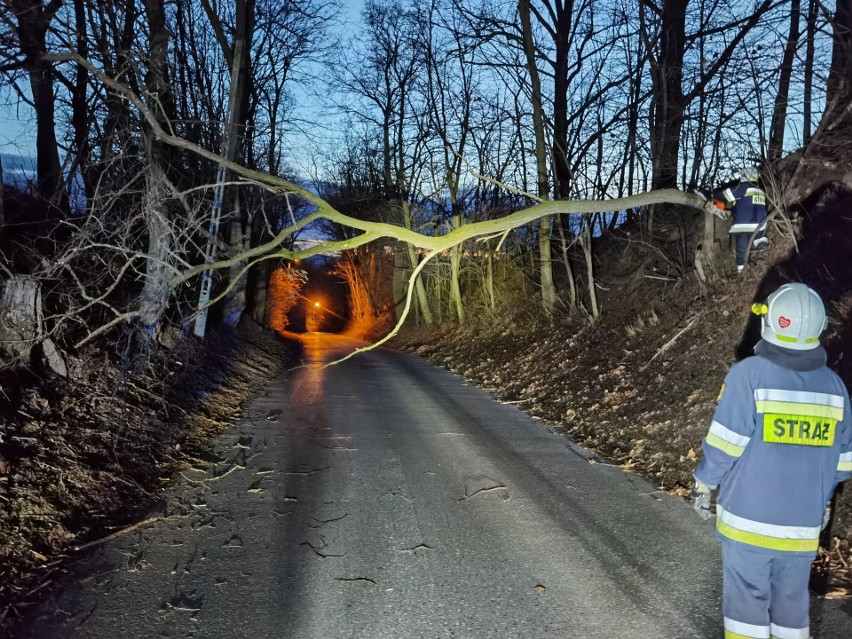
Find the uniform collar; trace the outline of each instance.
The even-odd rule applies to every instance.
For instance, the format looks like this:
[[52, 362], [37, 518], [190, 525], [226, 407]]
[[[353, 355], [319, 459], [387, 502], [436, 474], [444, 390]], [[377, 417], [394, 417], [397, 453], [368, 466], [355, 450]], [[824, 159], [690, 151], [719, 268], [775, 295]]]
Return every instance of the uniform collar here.
[[797, 350], [787, 349], [761, 339], [754, 349], [756, 355], [765, 358], [782, 367], [796, 371], [811, 371], [825, 366], [827, 362], [827, 353], [821, 345], [814, 349], [808, 350]]

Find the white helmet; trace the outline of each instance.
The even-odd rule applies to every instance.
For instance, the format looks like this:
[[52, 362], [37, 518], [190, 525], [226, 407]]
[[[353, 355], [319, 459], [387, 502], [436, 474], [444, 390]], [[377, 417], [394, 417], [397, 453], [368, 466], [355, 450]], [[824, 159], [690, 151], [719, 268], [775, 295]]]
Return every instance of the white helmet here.
[[751, 165], [747, 165], [740, 168], [739, 176], [742, 181], [747, 181], [756, 182], [759, 177], [759, 171], [757, 167]]
[[752, 309], [755, 314], [762, 316], [761, 337], [768, 342], [791, 350], [810, 350], [819, 347], [819, 336], [828, 324], [823, 302], [816, 292], [803, 283], [790, 283], [782, 286], [769, 296], [765, 304], [754, 304]]

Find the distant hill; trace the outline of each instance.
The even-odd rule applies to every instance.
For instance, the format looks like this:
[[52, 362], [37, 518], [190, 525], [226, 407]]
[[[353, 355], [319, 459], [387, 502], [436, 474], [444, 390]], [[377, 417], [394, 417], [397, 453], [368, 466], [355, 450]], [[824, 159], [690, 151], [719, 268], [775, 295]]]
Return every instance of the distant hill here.
[[20, 155], [8, 153], [0, 153], [0, 163], [2, 163], [3, 175], [3, 179], [4, 183], [20, 187], [24, 187], [30, 182], [35, 179], [36, 173], [36, 161], [34, 157]]

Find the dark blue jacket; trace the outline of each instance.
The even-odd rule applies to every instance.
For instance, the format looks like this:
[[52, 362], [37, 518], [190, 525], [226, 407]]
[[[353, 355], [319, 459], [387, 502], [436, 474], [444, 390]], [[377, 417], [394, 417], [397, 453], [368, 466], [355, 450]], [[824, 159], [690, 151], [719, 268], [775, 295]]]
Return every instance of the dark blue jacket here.
[[728, 233], [753, 233], [766, 218], [766, 194], [758, 185], [752, 182], [744, 181], [737, 185], [714, 192], [713, 197], [724, 201], [727, 209], [732, 210], [732, 225]]

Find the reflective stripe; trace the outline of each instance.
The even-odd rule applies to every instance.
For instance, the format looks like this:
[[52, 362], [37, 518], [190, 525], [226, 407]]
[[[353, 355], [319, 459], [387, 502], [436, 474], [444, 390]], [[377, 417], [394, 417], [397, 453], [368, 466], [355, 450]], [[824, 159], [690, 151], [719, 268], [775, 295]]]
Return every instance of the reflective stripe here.
[[808, 391], [799, 391], [775, 389], [756, 389], [754, 392], [754, 397], [756, 401], [762, 400], [818, 404], [832, 406], [843, 410], [845, 403], [844, 397], [832, 394]]
[[770, 625], [763, 626], [759, 625], [749, 624], [726, 617], [724, 619], [725, 637], [745, 637], [751, 639], [770, 639]]
[[756, 223], [738, 223], [736, 224], [732, 224], [728, 232], [730, 233], [749, 232], [753, 232], [760, 226]]
[[838, 471], [852, 472], [852, 452], [848, 452], [840, 455], [837, 467]]
[[835, 419], [839, 421], [843, 419], [845, 401], [843, 397], [833, 394], [802, 391], [788, 391], [776, 389], [755, 389], [754, 394], [757, 413], [775, 413]]
[[728, 188], [724, 190], [722, 194], [726, 201], [730, 204], [735, 203], [736, 199], [732, 192], [730, 188]]
[[735, 528], [747, 532], [755, 533], [782, 539], [814, 540], [818, 538], [820, 531], [820, 526], [792, 526], [769, 524], [747, 519], [736, 515], [726, 510], [721, 506], [717, 505], [717, 513], [721, 520]]
[[740, 457], [751, 438], [738, 434], [716, 421], [713, 421], [704, 442], [733, 457]]
[[809, 639], [810, 634], [809, 631], [809, 627], [799, 628], [792, 628], [780, 626], [776, 624], [772, 623], [770, 624], [771, 636], [780, 639]]
[[843, 420], [843, 409], [821, 404], [809, 404], [789, 402], [761, 401], [756, 401], [756, 412], [761, 413], [767, 413], [784, 414], [832, 419], [838, 421]]
[[803, 552], [816, 551], [819, 544], [820, 527], [786, 526], [762, 523], [737, 516], [727, 511], [721, 506], [717, 504], [717, 531], [727, 538], [747, 544], [768, 549], [793, 552]]

